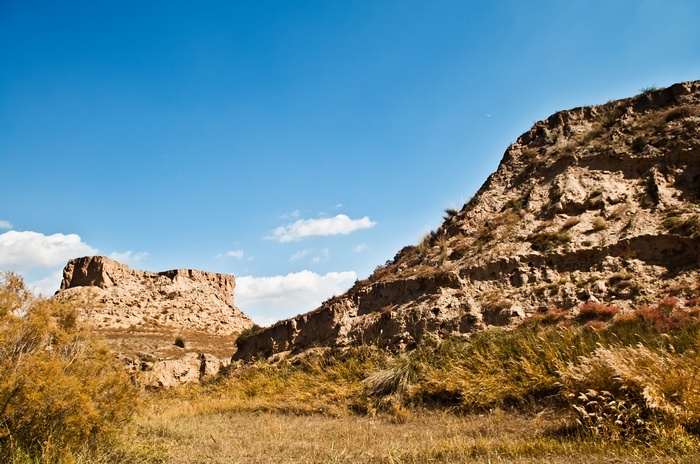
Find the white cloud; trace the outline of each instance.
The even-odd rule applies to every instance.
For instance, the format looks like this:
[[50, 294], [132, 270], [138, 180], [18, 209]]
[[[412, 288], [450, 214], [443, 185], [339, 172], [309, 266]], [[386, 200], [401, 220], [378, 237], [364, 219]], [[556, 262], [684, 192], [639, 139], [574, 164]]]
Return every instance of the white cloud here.
[[361, 243], [356, 246], [354, 250], [356, 252], [360, 252], [366, 249], [367, 249], [367, 245], [365, 243]]
[[281, 276], [263, 277], [244, 276], [236, 279], [235, 301], [237, 306], [244, 312], [250, 314], [257, 314], [262, 317], [279, 319], [289, 317], [315, 309], [326, 299], [334, 295], [341, 294], [350, 287], [357, 277], [355, 271], [339, 272], [330, 272], [323, 276], [307, 270]]
[[136, 263], [147, 257], [150, 254], [146, 252], [138, 252], [132, 256], [132, 251], [130, 250], [123, 253], [113, 252], [108, 256], [109, 258], [124, 264], [131, 264]]
[[244, 254], [243, 250], [237, 250], [233, 251], [229, 251], [224, 254], [220, 253], [215, 256], [215, 259], [219, 259], [223, 257], [230, 257], [235, 258], [240, 260], [244, 255]]
[[290, 217], [294, 218], [298, 218], [300, 214], [300, 210], [296, 210], [289, 214], [285, 214], [281, 216], [281, 219], [286, 219]]
[[316, 256], [312, 259], [312, 263], [316, 264], [316, 263], [320, 262], [321, 258], [320, 256]]
[[1, 220], [0, 221], [0, 229], [12, 229], [12, 226], [10, 222], [9, 221]]
[[254, 321], [254, 323], [262, 327], [268, 327], [272, 325], [279, 320], [275, 318], [257, 315], [253, 315], [249, 317]]
[[321, 236], [341, 234], [348, 234], [357, 230], [367, 228], [373, 227], [376, 223], [372, 221], [366, 216], [360, 219], [354, 220], [343, 214], [340, 214], [332, 218], [310, 219], [302, 219], [284, 226], [280, 226], [272, 231], [272, 235], [264, 238], [277, 240], [281, 243], [293, 241], [312, 236]]
[[309, 253], [312, 250], [306, 249], [298, 252], [291, 257], [290, 257], [289, 261], [294, 261], [299, 259], [303, 257]]
[[74, 234], [65, 235], [60, 233], [46, 235], [31, 231], [11, 231], [0, 234], [0, 269], [20, 272], [36, 268], [48, 269], [58, 266], [63, 266], [69, 259], [81, 256], [97, 254], [97, 250], [82, 241], [78, 235]]
[[37, 294], [41, 294], [48, 297], [52, 296], [60, 287], [63, 275], [62, 269], [58, 269], [43, 278], [39, 280], [27, 283], [27, 287], [33, 290]]
[[237, 259], [241, 259], [242, 258], [244, 254], [243, 250], [237, 250], [233, 251], [228, 251], [226, 254], [227, 257], [232, 257]]

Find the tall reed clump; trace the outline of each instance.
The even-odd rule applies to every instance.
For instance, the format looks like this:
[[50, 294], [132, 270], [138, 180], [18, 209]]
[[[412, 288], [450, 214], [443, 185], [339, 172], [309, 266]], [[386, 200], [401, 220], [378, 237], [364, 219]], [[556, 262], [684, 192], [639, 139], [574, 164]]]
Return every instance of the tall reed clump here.
[[78, 325], [76, 308], [71, 305], [33, 297], [17, 274], [0, 274], [0, 462], [15, 462], [22, 459], [31, 462], [51, 462], [70, 455], [74, 451], [96, 441], [128, 419], [134, 408], [136, 393], [127, 374], [107, 348]]
[[569, 400], [578, 422], [595, 435], [614, 440], [662, 438], [678, 429], [700, 433], [700, 391], [696, 388], [700, 371], [700, 357], [696, 349], [680, 354], [665, 350], [653, 350], [639, 343], [636, 347], [628, 346], [605, 348], [600, 346], [589, 356], [582, 357], [575, 363], [570, 363], [561, 371], [561, 380], [564, 394]]

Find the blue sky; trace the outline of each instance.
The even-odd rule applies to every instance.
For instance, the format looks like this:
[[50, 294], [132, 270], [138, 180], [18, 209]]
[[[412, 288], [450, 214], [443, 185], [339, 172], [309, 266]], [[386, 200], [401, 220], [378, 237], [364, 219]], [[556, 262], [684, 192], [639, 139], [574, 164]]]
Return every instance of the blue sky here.
[[670, 1], [328, 2], [41, 2], [4, 0], [0, 10], [0, 269], [20, 272], [39, 292], [53, 293], [66, 259], [87, 254], [110, 255], [138, 269], [192, 268], [230, 273], [237, 277], [236, 300], [241, 309], [262, 324], [310, 310], [327, 297], [340, 292], [440, 223], [444, 207], [462, 206], [497, 166], [506, 147], [535, 122], [558, 110], [632, 96], [644, 88], [700, 78], [700, 2]]

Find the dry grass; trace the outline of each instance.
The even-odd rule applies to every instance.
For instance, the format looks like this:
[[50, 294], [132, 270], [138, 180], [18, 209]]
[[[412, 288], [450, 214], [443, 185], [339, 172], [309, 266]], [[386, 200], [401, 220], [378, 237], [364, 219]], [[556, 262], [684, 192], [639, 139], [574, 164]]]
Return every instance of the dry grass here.
[[405, 422], [399, 423], [392, 415], [331, 417], [323, 415], [300, 416], [275, 413], [199, 413], [196, 404], [173, 400], [155, 395], [151, 397], [148, 411], [139, 417], [112, 442], [111, 446], [78, 457], [77, 462], [141, 464], [160, 463], [184, 464], [189, 463], [265, 463], [272, 462], [295, 463], [418, 463], [451, 462], [503, 463], [674, 462], [694, 462], [700, 455], [682, 450], [631, 446], [590, 439], [581, 436], [563, 437], [560, 433], [569, 425], [565, 416], [548, 411], [537, 414], [519, 414], [495, 410], [488, 413], [463, 416], [427, 410], [413, 412]]

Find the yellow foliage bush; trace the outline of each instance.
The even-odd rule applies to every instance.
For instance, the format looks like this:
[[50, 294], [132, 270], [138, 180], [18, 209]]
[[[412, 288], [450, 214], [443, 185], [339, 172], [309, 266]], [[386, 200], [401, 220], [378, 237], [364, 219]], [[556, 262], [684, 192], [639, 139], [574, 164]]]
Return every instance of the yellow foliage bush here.
[[69, 304], [34, 297], [17, 274], [0, 274], [0, 461], [7, 462], [18, 454], [33, 456], [50, 461], [109, 431], [128, 419], [135, 407], [136, 391], [126, 373], [106, 346], [77, 324], [77, 309]]

